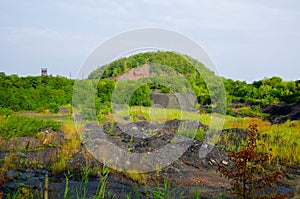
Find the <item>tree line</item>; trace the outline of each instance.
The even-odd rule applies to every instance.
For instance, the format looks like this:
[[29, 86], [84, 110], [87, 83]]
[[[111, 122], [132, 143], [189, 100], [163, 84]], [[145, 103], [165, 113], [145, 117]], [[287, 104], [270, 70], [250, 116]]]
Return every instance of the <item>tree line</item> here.
[[17, 111], [26, 110], [30, 111], [37, 110], [43, 110], [48, 109], [53, 112], [57, 112], [59, 107], [64, 105], [71, 104], [72, 100], [72, 93], [74, 81], [60, 76], [55, 77], [49, 76], [34, 76], [20, 77], [16, 75], [7, 75], [1, 71], [0, 76], [0, 108], [5, 109], [9, 109], [13, 111]]
[[[221, 83], [225, 86], [227, 104], [236, 101], [257, 105], [263, 105], [275, 103], [295, 103], [300, 102], [300, 81], [285, 81], [279, 77], [272, 77], [250, 83], [244, 81], [227, 79], [217, 76], [200, 62], [185, 55], [180, 55], [173, 52], [159, 52], [151, 52], [141, 53], [128, 57], [122, 58], [96, 70], [89, 75], [88, 79], [79, 81], [92, 82], [97, 85], [97, 89], [95, 97], [97, 112], [107, 113], [111, 111], [110, 103], [115, 89], [117, 88], [120, 97], [112, 99], [117, 103], [123, 103], [129, 99], [129, 106], [150, 106], [150, 94], [152, 89], [162, 93], [183, 92], [194, 92], [200, 105], [207, 105], [211, 104], [211, 95], [216, 95], [216, 98], [223, 98], [219, 96]], [[32, 111], [46, 110], [47, 109], [53, 112], [57, 112], [59, 107], [65, 105], [72, 104], [72, 100], [73, 86], [75, 81], [61, 76], [34, 76], [20, 77], [16, 75], [7, 75], [1, 71], [0, 76], [0, 112], [4, 112], [8, 110], [15, 111], [27, 110]], [[131, 69], [142, 65], [150, 63], [153, 76], [147, 78], [143, 78], [138, 81], [116, 81], [116, 77], [126, 73]], [[126, 96], [129, 94], [128, 90], [132, 91], [131, 96]]]

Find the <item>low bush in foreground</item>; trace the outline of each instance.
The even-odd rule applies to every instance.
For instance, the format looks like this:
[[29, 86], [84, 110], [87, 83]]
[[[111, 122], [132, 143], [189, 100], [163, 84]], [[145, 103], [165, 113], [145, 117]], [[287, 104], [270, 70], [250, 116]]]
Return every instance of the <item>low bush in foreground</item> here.
[[289, 195], [288, 193], [282, 194], [277, 194], [277, 190], [272, 190], [272, 193], [268, 192], [265, 192], [266, 188], [273, 188], [274, 184], [281, 179], [284, 175], [284, 170], [280, 168], [274, 168], [270, 161], [272, 156], [271, 153], [272, 149], [266, 149], [270, 152], [260, 152], [257, 147], [265, 147], [262, 143], [256, 142], [260, 139], [258, 132], [257, 125], [254, 124], [249, 126], [248, 139], [245, 144], [242, 145], [240, 150], [236, 151], [232, 150], [228, 150], [228, 157], [231, 163], [226, 165], [221, 163], [218, 166], [218, 170], [221, 175], [229, 179], [232, 187], [231, 193], [236, 195], [240, 198], [246, 199], [247, 198], [285, 198]]

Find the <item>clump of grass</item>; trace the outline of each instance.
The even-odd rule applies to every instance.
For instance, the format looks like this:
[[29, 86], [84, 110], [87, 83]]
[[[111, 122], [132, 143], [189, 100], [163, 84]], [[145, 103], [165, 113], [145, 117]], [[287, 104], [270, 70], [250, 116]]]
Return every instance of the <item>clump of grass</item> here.
[[21, 187], [23, 188], [18, 188], [16, 192], [11, 195], [13, 196], [10, 196], [10, 192], [7, 197], [8, 198], [10, 198], [15, 199], [13, 198], [20, 199], [34, 199], [34, 195], [30, 189], [25, 187]]
[[110, 199], [110, 192], [106, 192], [106, 190], [108, 183], [108, 178], [110, 171], [108, 167], [104, 166], [103, 167], [100, 174], [99, 184], [97, 190], [96, 194], [95, 199], [100, 199], [105, 198], [106, 195], [108, 199], [109, 197]]
[[53, 173], [57, 174], [62, 172], [66, 170], [67, 166], [67, 164], [66, 159], [62, 158], [59, 158], [57, 162], [55, 162], [51, 165], [51, 169], [53, 172]]
[[5, 158], [1, 159], [0, 162], [1, 165], [0, 170], [0, 179], [1, 177], [0, 182], [2, 178], [3, 180], [3, 177], [6, 171], [13, 169], [14, 169], [18, 166], [17, 164], [17, 160], [18, 158], [16, 154], [11, 153], [7, 155], [6, 154]]
[[77, 130], [74, 125], [75, 124], [69, 124], [67, 123], [63, 125], [61, 129], [66, 134], [68, 138], [65, 143], [61, 146], [58, 157], [58, 161], [52, 164], [51, 168], [54, 173], [59, 173], [66, 170], [67, 165], [67, 161], [77, 152], [81, 143], [81, 141], [77, 132]]
[[190, 138], [198, 141], [203, 141], [205, 138], [205, 133], [203, 128], [199, 128], [201, 129], [196, 130], [198, 129], [188, 129], [181, 132], [179, 132], [179, 134]]
[[34, 118], [32, 117], [20, 115], [10, 115], [0, 123], [0, 134], [3, 138], [8, 139], [12, 137], [13, 137], [34, 136], [35, 134], [44, 129], [49, 128], [55, 131], [59, 130], [61, 128], [61, 124], [53, 120], [49, 119]]
[[169, 198], [173, 198], [175, 194], [176, 195], [180, 195], [180, 198], [182, 198], [182, 193], [176, 193], [178, 189], [177, 187], [173, 188], [172, 189], [167, 179], [164, 179], [164, 183], [162, 187], [159, 185], [155, 188], [157, 189], [151, 190], [151, 189], [147, 191], [152, 195], [152, 198], [156, 199]]
[[[69, 181], [72, 176], [69, 169], [68, 171], [65, 175], [65, 188], [63, 198], [65, 199], [76, 198], [80, 199], [91, 198], [89, 197], [88, 196], [88, 187], [89, 177], [91, 173], [91, 171], [89, 167], [82, 167], [81, 170], [81, 186], [71, 187], [70, 188]], [[103, 165], [99, 174], [99, 183], [95, 194], [93, 198], [95, 199], [112, 198], [110, 192], [106, 190], [108, 183], [108, 177], [110, 172], [108, 167], [104, 166]]]
[[80, 128], [77, 132], [77, 130], [74, 124], [72, 123], [64, 123], [61, 128], [61, 129], [64, 133], [73, 137], [75, 137], [80, 134], [81, 130]]

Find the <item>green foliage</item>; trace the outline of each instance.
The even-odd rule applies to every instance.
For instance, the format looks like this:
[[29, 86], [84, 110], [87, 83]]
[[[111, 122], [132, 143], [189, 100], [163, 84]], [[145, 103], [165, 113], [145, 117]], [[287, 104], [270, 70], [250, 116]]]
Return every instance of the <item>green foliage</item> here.
[[190, 138], [195, 140], [202, 141], [205, 139], [205, 135], [204, 128], [201, 127], [201, 128], [197, 130], [198, 129], [187, 129], [181, 132], [178, 132], [179, 134]]
[[[156, 74], [150, 81], [145, 80], [144, 83], [148, 83], [150, 85], [150, 89], [158, 89], [165, 93], [176, 92], [188, 92], [192, 91], [186, 86], [186, 82], [191, 85], [200, 103], [210, 103], [210, 97], [205, 80], [213, 83], [211, 86], [212, 95], [219, 93], [218, 86], [215, 86], [213, 79], [219, 79], [215, 75], [200, 62], [187, 56], [172, 52], [163, 52], [159, 51], [157, 52], [151, 52], [141, 53], [128, 57], [117, 60], [109, 64], [94, 71], [89, 75], [89, 79], [95, 79], [100, 78], [102, 79], [116, 77], [122, 75], [130, 69], [146, 64], [146, 59], [151, 65], [151, 73]], [[178, 74], [182, 74], [184, 78], [179, 78]], [[198, 68], [202, 73], [201, 75], [197, 70]], [[126, 84], [123, 80], [121, 84]], [[145, 90], [145, 95], [149, 91]], [[137, 103], [135, 100], [133, 103]]]
[[[222, 78], [222, 81], [216, 76], [200, 62], [192, 58], [185, 55], [180, 55], [174, 52], [153, 52], [141, 53], [128, 57], [117, 60], [101, 68], [96, 70], [89, 75], [89, 79], [116, 77], [125, 73], [131, 69], [146, 64], [146, 60], [151, 66], [151, 72], [157, 75], [149, 81], [144, 80], [143, 82], [148, 84], [151, 89], [157, 89], [164, 93], [179, 92], [190, 92], [179, 85], [184, 85], [184, 82], [180, 82], [180, 78], [171, 79], [173, 76], [166, 78], [164, 74], [171, 74], [175, 73], [167, 68], [173, 68], [177, 72], [184, 75], [184, 77], [192, 87], [192, 91], [195, 93], [200, 104], [208, 104], [212, 103], [211, 99], [212, 95], [215, 101], [212, 102], [217, 105], [214, 110], [221, 114], [225, 114], [224, 105], [217, 99], [221, 99], [225, 96], [218, 96], [222, 93], [220, 89], [222, 88], [219, 84], [223, 82], [226, 90], [226, 96], [228, 104], [235, 100], [252, 104], [263, 105], [281, 102], [291, 103], [300, 101], [300, 81], [284, 81], [279, 77], [266, 78], [249, 84], [244, 81], [234, 80]], [[266, 116], [255, 110], [247, 111], [242, 113], [251, 116]], [[144, 99], [139, 99], [135, 96], [132, 96], [131, 105], [140, 105]], [[169, 85], [168, 81], [172, 82], [177, 85], [175, 88], [181, 88], [178, 90], [173, 90], [165, 86], [165, 84]], [[140, 95], [147, 96], [148, 89], [144, 91], [136, 91]], [[126, 82], [121, 83], [127, 85], [123, 87], [133, 86]], [[228, 114], [234, 114], [230, 109]], [[201, 74], [200, 75], [197, 69], [201, 70]], [[167, 69], [162, 69], [165, 65]], [[103, 76], [99, 76], [103, 71]], [[127, 98], [126, 93], [123, 98]]]
[[[92, 171], [88, 168], [83, 167], [81, 171], [81, 185], [76, 187], [70, 187], [69, 182], [72, 175], [68, 169], [67, 175], [66, 173], [65, 176], [65, 187], [64, 194], [63, 198], [66, 199], [76, 198], [80, 199], [91, 198], [87, 193], [88, 189], [88, 185], [89, 179], [91, 172]], [[108, 184], [109, 168], [105, 166], [104, 165], [100, 172], [99, 181], [95, 196], [92, 198], [96, 199], [111, 198], [110, 194], [111, 193], [106, 191], [106, 189]], [[76, 195], [75, 197], [73, 196]]]
[[300, 81], [284, 81], [279, 77], [272, 77], [270, 78], [266, 78], [262, 80], [255, 81], [251, 84], [247, 84], [246, 82], [242, 82], [238, 80], [234, 81], [229, 79], [223, 79], [225, 87], [227, 92], [227, 96], [230, 96], [231, 99], [235, 99], [239, 100], [253, 104], [259, 104], [263, 105], [275, 103], [282, 102], [290, 103], [299, 102], [299, 98], [300, 94], [299, 90], [300, 88]]
[[159, 199], [174, 198], [175, 195], [179, 195], [181, 194], [176, 192], [178, 192], [178, 188], [177, 187], [173, 188], [172, 189], [167, 179], [164, 179], [164, 183], [162, 187], [159, 186], [159, 185], [153, 190], [150, 189], [149, 191], [154, 199]]
[[22, 187], [18, 187], [16, 191], [12, 192], [9, 192], [6, 196], [7, 199], [34, 199], [34, 194], [33, 196], [32, 190], [28, 189], [30, 188]]
[[150, 89], [148, 85], [147, 84], [140, 87], [131, 95], [129, 103], [130, 106], [140, 106], [142, 105], [148, 107], [151, 105], [150, 102]]
[[52, 112], [56, 113], [58, 111], [58, 107], [64, 105], [71, 104], [72, 100], [72, 92], [74, 80], [70, 80], [64, 77], [40, 76], [35, 77], [31, 76], [23, 77], [18, 77], [17, 75], [13, 75], [7, 76], [3, 73], [1, 73], [0, 80], [0, 107], [12, 110], [12, 111], [29, 110], [43, 110], [48, 109]]
[[[136, 67], [146, 64], [147, 59], [148, 63], [155, 64], [159, 64], [167, 66], [176, 69], [179, 73], [183, 74], [187, 74], [193, 72], [194, 67], [192, 61], [191, 63], [192, 58], [172, 52], [165, 52], [159, 51], [157, 52], [148, 52], [136, 54], [132, 56], [119, 59], [107, 65], [96, 70], [89, 75], [88, 79], [95, 79], [102, 78], [102, 79], [110, 77], [116, 77], [123, 74], [129, 70]], [[198, 67], [202, 67], [202, 69], [207, 70], [203, 65], [204, 64], [199, 64]]]
[[[153, 52], [140, 53], [129, 57], [125, 57], [112, 62], [92, 72], [87, 80], [76, 81], [80, 86], [73, 91], [73, 87], [75, 80], [70, 80], [64, 77], [41, 76], [33, 77], [35, 76], [19, 77], [16, 75], [6, 75], [2, 71], [0, 74], [0, 115], [8, 116], [11, 111], [17, 111], [26, 110], [43, 112], [45, 109], [57, 114], [59, 107], [72, 103], [73, 93], [77, 94], [75, 107], [84, 111], [84, 118], [89, 119], [101, 118], [111, 112], [111, 102], [118, 104], [124, 104], [132, 106], [150, 106], [150, 95], [152, 88], [162, 93], [187, 92], [194, 92], [197, 98], [199, 104], [211, 107], [207, 112], [216, 112], [222, 114], [233, 114], [233, 110], [225, 109], [222, 100], [226, 97], [223, 95], [222, 84], [224, 83], [226, 93], [227, 105], [234, 101], [245, 102], [252, 105], [263, 105], [282, 102], [289, 103], [296, 103], [300, 102], [300, 81], [285, 81], [278, 77], [266, 78], [249, 84], [244, 81], [234, 80], [223, 78], [217, 76], [200, 62], [186, 55], [181, 55], [174, 52], [166, 52], [159, 51]], [[132, 69], [147, 63], [151, 65], [150, 72], [155, 75], [149, 77], [131, 81], [116, 81], [115, 79]], [[262, 115], [259, 110], [250, 109], [252, 110], [244, 110], [240, 113], [247, 116], [255, 116], [266, 117], [266, 115]], [[95, 95], [95, 103], [91, 100], [87, 102], [85, 100], [90, 99], [87, 95]]]
[[13, 137], [32, 136], [33, 136], [40, 131], [46, 128], [49, 128], [56, 131], [60, 129], [62, 125], [50, 119], [46, 119], [34, 118], [27, 116], [11, 115], [6, 118], [0, 125], [0, 136], [6, 139]]
[[8, 108], [1, 108], [0, 106], [0, 115], [2, 115], [6, 117], [12, 114], [11, 113], [12, 111]]
[[269, 114], [261, 113], [260, 110], [256, 110], [255, 107], [251, 107], [250, 109], [241, 109], [238, 113], [239, 115], [253, 117], [259, 117], [266, 118], [270, 115]]

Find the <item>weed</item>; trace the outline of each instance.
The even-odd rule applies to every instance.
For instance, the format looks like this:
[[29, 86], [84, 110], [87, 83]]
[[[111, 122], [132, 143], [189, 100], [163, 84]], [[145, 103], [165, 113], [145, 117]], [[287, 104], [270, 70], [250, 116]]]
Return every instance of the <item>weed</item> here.
[[198, 129], [200, 130], [194, 129], [189, 129], [178, 133], [184, 136], [188, 137], [195, 140], [202, 141], [205, 139], [205, 135], [204, 130], [203, 128]]
[[63, 132], [69, 136], [69, 139], [61, 146], [60, 151], [58, 157], [58, 161], [52, 164], [51, 168], [54, 173], [59, 173], [66, 170], [67, 162], [78, 150], [79, 146], [80, 146], [81, 142], [77, 133], [77, 131], [74, 125], [72, 124], [64, 124], [62, 127]]
[[133, 188], [133, 191], [136, 199], [139, 199], [139, 194], [138, 189], [135, 185]]
[[154, 199], [162, 199], [173, 198], [172, 195], [172, 194], [176, 194], [175, 193], [178, 188], [176, 187], [171, 189], [171, 188], [169, 184], [167, 179], [164, 179], [164, 182], [163, 187], [160, 187], [160, 185], [157, 186], [156, 189], [152, 190], [150, 189], [148, 190]]
[[198, 183], [197, 183], [194, 190], [193, 198], [195, 199], [199, 199], [200, 198], [200, 194], [199, 187]]
[[6, 195], [6, 198], [9, 199], [34, 199], [34, 195], [30, 189], [25, 187], [20, 187], [18, 188], [17, 189], [17, 190], [13, 192], [9, 191], [8, 192]]
[[217, 199], [226, 199], [227, 198], [224, 192], [220, 192], [217, 197]]
[[89, 179], [90, 169], [87, 167], [82, 167], [81, 172], [82, 179], [83, 185], [83, 187], [80, 187], [80, 192], [83, 194], [79, 196], [81, 197], [79, 198], [86, 198], [87, 190], [87, 186]]
[[66, 170], [67, 166], [67, 162], [66, 161], [64, 158], [60, 158], [59, 160], [51, 165], [51, 169], [54, 174], [58, 174]]
[[130, 151], [134, 150], [134, 148], [129, 147], [127, 148], [126, 149], [127, 152], [132, 152]]
[[63, 199], [70, 199], [69, 195], [70, 191], [69, 186], [69, 178], [71, 177], [70, 172], [69, 170], [66, 176], [66, 173], [65, 176], [65, 187]]
[[149, 129], [149, 132], [152, 137], [155, 137], [160, 133], [156, 130]]
[[[97, 192], [95, 198], [96, 199], [100, 199], [105, 198], [105, 193], [108, 182], [109, 170], [109, 168], [105, 166], [103, 166], [100, 177], [99, 187], [98, 185]], [[109, 191], [107, 194], [108, 194], [108, 198], [110, 198], [109, 196], [111, 195]]]
[[[222, 164], [222, 163], [218, 165], [218, 170], [221, 174], [221, 176], [224, 176], [229, 179], [232, 186], [231, 193], [243, 198], [250, 197], [260, 197], [263, 195], [256, 195], [260, 192], [264, 193], [262, 192], [265, 187], [273, 186], [275, 182], [279, 180], [284, 174], [284, 169], [270, 170], [269, 162], [271, 158], [271, 154], [267, 152], [263, 153], [257, 150], [258, 146], [262, 146], [262, 144], [257, 142], [259, 139], [257, 125], [253, 124], [249, 126], [248, 137], [249, 137], [244, 145], [242, 145], [240, 150], [237, 151], [231, 150], [228, 151], [228, 157], [233, 162], [233, 166], [226, 165]], [[287, 196], [282, 194], [274, 194], [274, 196], [278, 197]]]
[[134, 142], [134, 136], [132, 135], [131, 134], [129, 142], [131, 143]]
[[[7, 155], [6, 155], [4, 159], [1, 159], [0, 177], [1, 178], [4, 176], [4, 175], [6, 171], [16, 169], [18, 167], [17, 162], [18, 157], [17, 156], [16, 154], [11, 153]], [[0, 182], [1, 180], [0, 178]]]

